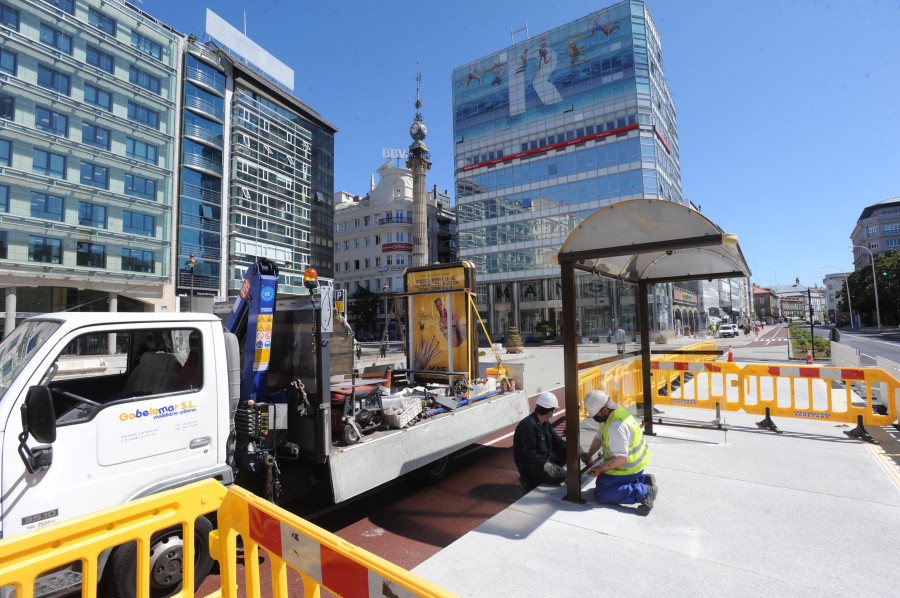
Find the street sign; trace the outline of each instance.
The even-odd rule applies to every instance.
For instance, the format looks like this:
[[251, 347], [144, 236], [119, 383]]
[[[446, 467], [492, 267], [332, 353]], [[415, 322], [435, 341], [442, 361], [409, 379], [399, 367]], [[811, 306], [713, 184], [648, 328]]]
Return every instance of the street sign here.
[[345, 303], [345, 289], [334, 289], [334, 305], [335, 310], [343, 315], [345, 314], [344, 301]]

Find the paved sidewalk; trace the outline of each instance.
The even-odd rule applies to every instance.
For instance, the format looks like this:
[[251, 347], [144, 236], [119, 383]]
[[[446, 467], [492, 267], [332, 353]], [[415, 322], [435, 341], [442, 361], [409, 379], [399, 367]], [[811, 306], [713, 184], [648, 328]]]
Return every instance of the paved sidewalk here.
[[[648, 471], [655, 474], [660, 489], [655, 508], [646, 518], [637, 514], [635, 508], [599, 505], [591, 497], [592, 478], [583, 477], [583, 506], [564, 501], [564, 487], [540, 487], [414, 569], [415, 573], [465, 597], [622, 596], [644, 595], [669, 596], [897, 596], [900, 574], [893, 557], [900, 552], [900, 470], [890, 456], [899, 433], [892, 427], [876, 429], [879, 438], [893, 441], [886, 450], [846, 437], [846, 424], [779, 418], [780, 435], [756, 427], [759, 416], [728, 412], [726, 431], [657, 425], [648, 439], [653, 455]], [[733, 343], [738, 361], [787, 361], [785, 347], [740, 347], [741, 339]], [[698, 421], [713, 419], [708, 411], [664, 406], [666, 421]], [[589, 444], [595, 423], [583, 422], [581, 444]], [[533, 363], [543, 370], [547, 356], [527, 363], [526, 382]]]

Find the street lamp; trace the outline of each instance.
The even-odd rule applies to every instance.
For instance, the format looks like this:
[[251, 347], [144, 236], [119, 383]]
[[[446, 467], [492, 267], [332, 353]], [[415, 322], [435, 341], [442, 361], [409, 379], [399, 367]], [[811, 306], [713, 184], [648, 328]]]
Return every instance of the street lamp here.
[[[849, 281], [846, 272], [844, 272], [839, 268], [832, 266], [824, 265], [820, 268], [834, 268], [842, 273], [845, 279], [845, 287], [847, 295], [848, 303], [848, 311], [850, 312], [851, 326], [855, 329], [855, 322], [853, 318], [852, 309], [852, 304], [850, 296]], [[837, 317], [834, 323], [837, 324]]]
[[388, 334], [389, 321], [388, 302], [388, 295], [390, 287], [386, 282], [382, 288], [384, 299], [385, 310], [384, 313], [384, 329], [383, 331], [380, 349], [380, 353], [382, 357], [386, 357], [386, 341]]
[[193, 312], [194, 286], [194, 268], [200, 264], [194, 257], [195, 254], [191, 253], [188, 260], [185, 262], [185, 266], [190, 268], [190, 311]]
[[878, 295], [877, 282], [874, 265], [874, 257], [870, 249], [864, 246], [854, 245], [849, 246], [864, 249], [868, 252], [870, 256], [873, 279], [874, 290], [876, 306], [877, 327], [880, 332], [882, 328], [880, 318], [880, 312]]

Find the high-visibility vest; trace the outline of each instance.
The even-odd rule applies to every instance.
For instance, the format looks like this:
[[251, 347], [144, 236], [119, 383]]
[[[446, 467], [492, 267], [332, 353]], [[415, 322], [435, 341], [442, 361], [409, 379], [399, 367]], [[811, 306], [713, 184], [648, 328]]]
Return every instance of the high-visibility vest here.
[[616, 421], [621, 421], [632, 430], [632, 439], [625, 465], [603, 472], [612, 475], [628, 475], [640, 472], [649, 464], [651, 453], [643, 435], [641, 428], [636, 421], [626, 409], [619, 405], [610, 415], [606, 422], [600, 424], [602, 436], [602, 447], [604, 459], [608, 460], [613, 458], [609, 444], [609, 426]]

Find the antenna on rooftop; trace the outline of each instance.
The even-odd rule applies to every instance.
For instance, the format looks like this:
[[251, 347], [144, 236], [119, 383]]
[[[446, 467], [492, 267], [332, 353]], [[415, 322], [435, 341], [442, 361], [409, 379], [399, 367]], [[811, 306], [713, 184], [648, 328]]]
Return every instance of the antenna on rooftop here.
[[515, 34], [524, 31], [525, 33], [525, 41], [529, 38], [527, 21], [526, 20], [524, 27], [520, 29], [513, 31], [512, 27], [510, 27], [511, 39], [512, 42], [511, 45], [515, 45], [516, 41], [515, 38]]

